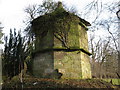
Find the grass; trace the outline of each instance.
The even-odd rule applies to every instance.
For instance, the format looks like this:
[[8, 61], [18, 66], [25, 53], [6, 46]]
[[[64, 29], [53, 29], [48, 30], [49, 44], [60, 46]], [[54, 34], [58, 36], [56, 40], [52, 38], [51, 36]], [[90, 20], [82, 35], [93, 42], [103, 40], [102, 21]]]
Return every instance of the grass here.
[[76, 79], [50, 79], [40, 78], [36, 78], [32, 76], [26, 75], [23, 77], [23, 83], [21, 83], [19, 75], [18, 76], [14, 76], [10, 81], [9, 79], [4, 81], [2, 85], [2, 88], [21, 88], [21, 84], [22, 86], [23, 84], [24, 88], [118, 88], [120, 87], [116, 85], [120, 85], [120, 79], [112, 79], [113, 84], [109, 83], [112, 80], [110, 79], [78, 79], [80, 80]]
[[112, 84], [115, 85], [120, 85], [120, 79], [102, 79], [103, 80], [107, 82], [111, 82], [111, 80], [112, 80]]
[[28, 77], [24, 77], [23, 79], [23, 83], [21, 83], [19, 79], [18, 80], [17, 76], [13, 78], [12, 79], [7, 81], [3, 83], [2, 88], [21, 88], [21, 84], [22, 86], [23, 84], [24, 88], [114, 88], [113, 85], [102, 80], [96, 79], [82, 79], [78, 80], [72, 79], [74, 80], [69, 79], [71, 80], [67, 79], [59, 79], [61, 80], [53, 79], [48, 79], [40, 78]]

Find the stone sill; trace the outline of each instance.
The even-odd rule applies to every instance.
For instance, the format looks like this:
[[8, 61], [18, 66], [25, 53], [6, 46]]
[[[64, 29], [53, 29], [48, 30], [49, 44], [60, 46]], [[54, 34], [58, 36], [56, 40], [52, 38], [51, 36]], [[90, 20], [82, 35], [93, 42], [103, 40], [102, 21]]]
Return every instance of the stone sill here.
[[83, 52], [90, 56], [91, 55], [92, 55], [90, 52], [82, 48], [71, 48], [73, 47], [69, 48], [65, 48], [63, 47], [57, 48], [53, 47], [55, 48], [47, 48], [42, 50], [36, 51], [33, 52], [32, 55], [33, 56], [38, 53], [43, 53], [51, 51], [60, 51], [69, 52], [80, 51], [78, 52], [79, 54], [81, 50]]

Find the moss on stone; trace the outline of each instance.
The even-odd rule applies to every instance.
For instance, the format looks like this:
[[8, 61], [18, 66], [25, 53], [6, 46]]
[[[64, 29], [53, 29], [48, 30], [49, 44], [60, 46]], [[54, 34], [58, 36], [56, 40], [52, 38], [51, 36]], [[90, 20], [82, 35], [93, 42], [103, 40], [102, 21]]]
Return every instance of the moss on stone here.
[[77, 16], [68, 12], [67, 12], [62, 8], [60, 8], [55, 11], [55, 12], [41, 16], [33, 21], [32, 23], [33, 29], [33, 33], [35, 34], [36, 40], [35, 46], [36, 48], [35, 52], [33, 54], [33, 72], [36, 76], [47, 77], [46, 72], [47, 70], [58, 69], [60, 73], [64, 74], [63, 75], [62, 78], [76, 79], [85, 78], [90, 78], [91, 76], [89, 59], [89, 55], [91, 55], [88, 51], [88, 41], [86, 29], [87, 29], [86, 25], [87, 25], [85, 20], [81, 19]]

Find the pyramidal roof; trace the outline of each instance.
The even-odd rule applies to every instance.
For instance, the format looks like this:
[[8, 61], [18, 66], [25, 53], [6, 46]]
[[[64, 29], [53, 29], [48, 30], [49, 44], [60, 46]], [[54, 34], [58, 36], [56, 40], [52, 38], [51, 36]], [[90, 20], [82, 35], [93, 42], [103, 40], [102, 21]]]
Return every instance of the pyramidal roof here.
[[78, 18], [79, 18], [80, 22], [84, 24], [86, 26], [91, 26], [91, 24], [87, 21], [83, 19], [78, 16], [73, 14], [74, 13], [67, 12], [63, 7], [62, 2], [59, 1], [56, 9], [51, 13], [50, 13], [40, 16], [32, 21], [31, 23], [33, 24], [35, 21], [41, 18], [44, 18], [46, 16], [58, 15], [62, 15], [60, 14], [64, 15], [62, 14], [72, 15]]
[[62, 2], [58, 2], [57, 8], [56, 8], [54, 12], [58, 13], [65, 12], [67, 11], [63, 8]]

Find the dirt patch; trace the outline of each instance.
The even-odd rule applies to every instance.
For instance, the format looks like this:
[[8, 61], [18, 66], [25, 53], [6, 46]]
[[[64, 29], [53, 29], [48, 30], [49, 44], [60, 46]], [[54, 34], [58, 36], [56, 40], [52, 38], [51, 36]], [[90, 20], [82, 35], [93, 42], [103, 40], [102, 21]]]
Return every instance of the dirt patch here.
[[115, 87], [111, 84], [101, 80], [95, 79], [89, 79], [73, 80], [60, 80], [62, 79], [58, 80], [50, 79], [46, 79], [38, 78], [40, 79], [36, 78], [31, 77], [27, 78], [23, 78], [23, 83], [21, 83], [19, 79], [13, 79], [9, 81], [7, 81], [1, 86], [4, 88], [23, 88], [21, 87], [26, 88], [113, 88]]

